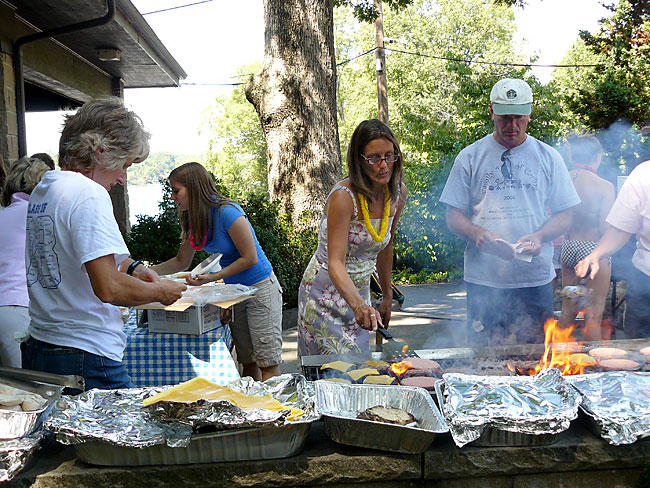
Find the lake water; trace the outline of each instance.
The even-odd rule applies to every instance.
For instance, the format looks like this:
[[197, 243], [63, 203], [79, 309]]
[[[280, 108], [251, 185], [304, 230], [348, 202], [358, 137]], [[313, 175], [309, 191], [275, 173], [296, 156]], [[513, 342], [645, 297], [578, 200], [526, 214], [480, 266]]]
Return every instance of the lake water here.
[[154, 216], [159, 213], [158, 205], [162, 200], [163, 193], [161, 184], [133, 185], [128, 184], [130, 220], [132, 225], [137, 223], [136, 215], [147, 215]]

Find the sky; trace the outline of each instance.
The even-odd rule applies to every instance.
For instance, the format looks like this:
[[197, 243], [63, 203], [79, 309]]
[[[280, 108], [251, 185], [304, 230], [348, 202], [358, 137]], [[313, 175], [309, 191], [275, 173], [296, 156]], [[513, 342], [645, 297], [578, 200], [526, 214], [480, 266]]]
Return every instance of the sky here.
[[[152, 152], [167, 151], [182, 154], [202, 155], [208, 151], [208, 139], [205, 133], [199, 134], [208, 107], [212, 105], [217, 94], [227, 94], [232, 87], [215, 85], [241, 81], [232, 77], [239, 66], [262, 60], [264, 43], [263, 0], [214, 0], [187, 7], [156, 13], [146, 13], [182, 5], [194, 3], [202, 0], [131, 0], [188, 75], [179, 88], [137, 89], [125, 90], [125, 101], [143, 120], [145, 126], [152, 135], [150, 142]], [[516, 9], [517, 38], [524, 43], [525, 52], [539, 54], [538, 64], [558, 64], [581, 30], [594, 31], [598, 26], [598, 20], [608, 14], [598, 0], [528, 0], [525, 9]], [[62, 119], [61, 113], [27, 113], [27, 136], [28, 154], [36, 152], [56, 152]], [[552, 70], [548, 68], [535, 69], [536, 76], [545, 83], [550, 79]]]

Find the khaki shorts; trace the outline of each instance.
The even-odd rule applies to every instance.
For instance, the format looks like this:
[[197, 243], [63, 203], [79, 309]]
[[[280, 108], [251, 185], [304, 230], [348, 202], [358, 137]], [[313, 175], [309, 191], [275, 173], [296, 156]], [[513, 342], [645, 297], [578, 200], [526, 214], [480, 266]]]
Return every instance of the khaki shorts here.
[[278, 365], [282, 362], [282, 289], [273, 271], [267, 278], [250, 286], [254, 287], [258, 290], [253, 297], [234, 306], [234, 320], [231, 324], [231, 332], [237, 355], [238, 362], [245, 364], [255, 363], [262, 368]]

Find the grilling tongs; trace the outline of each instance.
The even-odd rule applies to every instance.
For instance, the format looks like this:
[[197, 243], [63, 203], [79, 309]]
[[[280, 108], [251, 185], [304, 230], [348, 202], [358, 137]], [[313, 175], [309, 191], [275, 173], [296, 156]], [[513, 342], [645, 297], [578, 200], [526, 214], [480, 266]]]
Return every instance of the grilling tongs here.
[[378, 346], [381, 347], [382, 355], [383, 358], [398, 362], [406, 358], [413, 357], [419, 357], [415, 351], [409, 348], [407, 344], [396, 341], [388, 330], [381, 326], [378, 326], [377, 331], [387, 342]]

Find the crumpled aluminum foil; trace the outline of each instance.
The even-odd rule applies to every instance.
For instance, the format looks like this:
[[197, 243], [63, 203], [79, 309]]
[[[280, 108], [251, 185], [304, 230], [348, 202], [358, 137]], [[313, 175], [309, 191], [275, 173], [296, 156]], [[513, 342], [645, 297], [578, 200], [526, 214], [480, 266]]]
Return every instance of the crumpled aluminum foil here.
[[[276, 412], [260, 409], [243, 410], [227, 402], [202, 400], [191, 404], [160, 402], [148, 407], [142, 407], [143, 400], [165, 389], [165, 387], [113, 390], [91, 390], [76, 396], [64, 396], [57, 404], [53, 413], [45, 423], [45, 427], [56, 434], [57, 440], [65, 444], [75, 444], [91, 441], [101, 441], [124, 447], [148, 447], [158, 444], [165, 444], [171, 447], [186, 447], [189, 443], [193, 432], [208, 425], [215, 430], [249, 427], [266, 427], [285, 424], [289, 409]], [[307, 413], [296, 422], [312, 422], [318, 419], [319, 415], [315, 408], [314, 391], [302, 376], [297, 374], [274, 377], [263, 383], [256, 382], [250, 378], [239, 379], [227, 386], [250, 395], [264, 395], [268, 393], [282, 403], [303, 409]]]
[[630, 444], [641, 438], [650, 436], [650, 374], [645, 372], [614, 371], [593, 374], [572, 376], [568, 378], [570, 383], [578, 390], [583, 397], [582, 408], [588, 415], [592, 417], [600, 429], [600, 435], [612, 445]]
[[0, 482], [8, 481], [20, 472], [28, 463], [33, 454], [38, 450], [46, 434], [42, 431], [38, 431], [20, 438], [5, 440], [0, 440]]
[[566, 381], [558, 369], [546, 369], [534, 376], [517, 376], [513, 377], [472, 375], [447, 373], [443, 374], [444, 388], [444, 397], [443, 413], [448, 423], [455, 443], [460, 447], [479, 438], [483, 431], [488, 426], [503, 430], [525, 434], [550, 434], [562, 432], [568, 428], [571, 420], [577, 417], [581, 397]]

